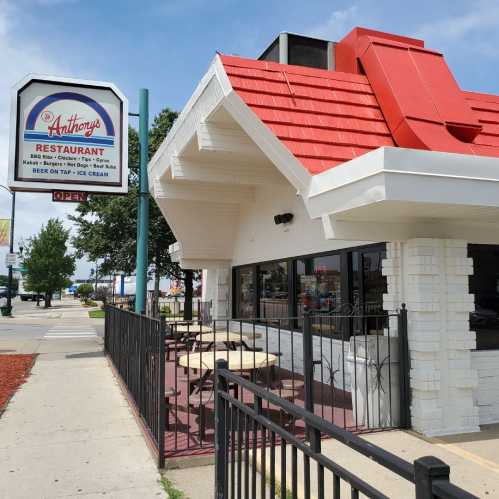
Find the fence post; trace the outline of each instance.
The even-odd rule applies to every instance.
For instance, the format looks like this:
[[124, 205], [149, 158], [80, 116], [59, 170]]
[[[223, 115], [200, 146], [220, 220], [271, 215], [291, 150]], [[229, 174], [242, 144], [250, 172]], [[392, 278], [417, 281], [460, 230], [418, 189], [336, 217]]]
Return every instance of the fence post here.
[[158, 446], [158, 464], [159, 468], [164, 468], [165, 462], [165, 440], [166, 424], [165, 417], [166, 419], [165, 396], [165, 350], [166, 328], [166, 320], [164, 316], [160, 317], [159, 338], [159, 395], [158, 393], [160, 407], [159, 405]]
[[[313, 393], [313, 343], [311, 321], [312, 321], [311, 312], [308, 308], [305, 308], [303, 316], [303, 330], [302, 335], [304, 382], [304, 405], [306, 410], [312, 413], [314, 412]], [[307, 436], [309, 433], [307, 429]]]
[[449, 466], [439, 459], [433, 456], [424, 456], [414, 461], [415, 485], [415, 495], [416, 499], [432, 499], [435, 497], [433, 493], [433, 483], [436, 481], [442, 481], [449, 482], [450, 470]]
[[405, 303], [403, 303], [400, 310], [398, 320], [399, 365], [400, 391], [400, 428], [411, 428], [411, 419], [410, 406], [411, 402], [410, 385], [410, 361], [408, 339], [408, 330], [407, 311]]
[[227, 496], [226, 492], [227, 448], [227, 426], [225, 406], [226, 402], [219, 394], [220, 391], [227, 392], [227, 383], [225, 378], [217, 373], [222, 369], [227, 369], [228, 365], [227, 361], [219, 358], [216, 362], [215, 411], [215, 499], [225, 499]]

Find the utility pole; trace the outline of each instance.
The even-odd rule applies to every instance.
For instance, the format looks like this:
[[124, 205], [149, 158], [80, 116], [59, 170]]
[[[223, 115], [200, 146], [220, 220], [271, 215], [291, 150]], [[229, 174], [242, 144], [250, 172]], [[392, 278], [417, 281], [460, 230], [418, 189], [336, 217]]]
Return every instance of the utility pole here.
[[149, 196], [147, 166], [148, 164], [148, 89], [140, 89], [139, 94], [139, 138], [140, 150], [139, 173], [139, 190], [138, 205], [137, 228], [137, 245], [136, 268], [136, 288], [135, 311], [137, 313], [145, 312], [146, 304], [147, 272], [148, 266], [149, 205]]

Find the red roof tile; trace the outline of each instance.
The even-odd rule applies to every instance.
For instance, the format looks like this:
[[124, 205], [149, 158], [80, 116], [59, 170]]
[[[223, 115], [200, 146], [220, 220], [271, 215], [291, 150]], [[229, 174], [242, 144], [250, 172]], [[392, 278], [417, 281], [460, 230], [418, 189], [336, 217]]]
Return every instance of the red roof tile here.
[[221, 55], [222, 63], [234, 89], [243, 100], [312, 174], [319, 173], [381, 146], [395, 146], [370, 84], [365, 76], [240, 58]]
[[303, 165], [312, 174], [320, 173], [382, 146], [395, 146], [487, 156], [499, 157], [499, 96], [461, 91], [440, 53], [425, 48], [422, 41], [356, 28], [337, 45], [338, 65], [348, 72], [332, 71], [222, 55], [221, 60], [233, 88], [242, 99]]
[[482, 125], [482, 129], [473, 142], [477, 146], [473, 146], [476, 154], [499, 156], [499, 152], [492, 148], [499, 148], [499, 96], [490, 95], [481, 93], [464, 92], [467, 101], [479, 123]]

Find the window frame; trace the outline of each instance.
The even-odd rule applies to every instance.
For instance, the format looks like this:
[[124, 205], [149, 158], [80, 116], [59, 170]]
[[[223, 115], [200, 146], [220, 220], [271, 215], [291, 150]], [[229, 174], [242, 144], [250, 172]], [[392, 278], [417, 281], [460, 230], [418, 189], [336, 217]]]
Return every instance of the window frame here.
[[[236, 274], [238, 270], [246, 268], [251, 268], [255, 285], [255, 292], [253, 308], [255, 314], [254, 319], [262, 319], [256, 316], [260, 306], [260, 289], [259, 268], [264, 265], [282, 262], [287, 262], [288, 274], [288, 310], [290, 318], [297, 318], [297, 310], [298, 302], [296, 294], [298, 288], [296, 267], [298, 260], [302, 260], [327, 256], [340, 255], [341, 283], [341, 294], [347, 298], [348, 303], [351, 303], [352, 298], [351, 294], [353, 289], [352, 282], [353, 275], [352, 268], [352, 260], [356, 251], [361, 271], [360, 288], [363, 294], [363, 279], [362, 256], [363, 252], [381, 251], [386, 252], [386, 242], [350, 247], [334, 250], [311, 253], [294, 256], [261, 261], [248, 264], [237, 265], [232, 267], [232, 281], [231, 285], [232, 295], [232, 319], [246, 319], [238, 317], [237, 313], [239, 309], [237, 288], [236, 285]], [[301, 331], [296, 319], [288, 329], [295, 331]], [[349, 327], [348, 336], [351, 336], [351, 327]], [[336, 339], [343, 339], [339, 337]]]

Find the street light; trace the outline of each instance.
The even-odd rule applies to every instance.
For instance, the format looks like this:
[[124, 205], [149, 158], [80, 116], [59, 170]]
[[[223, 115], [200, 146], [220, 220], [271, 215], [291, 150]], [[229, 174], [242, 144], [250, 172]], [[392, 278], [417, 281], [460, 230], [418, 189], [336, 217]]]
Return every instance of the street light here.
[[[7, 187], [1, 184], [0, 187], [7, 191], [12, 197], [11, 215], [10, 234], [10, 242], [9, 251], [12, 255], [14, 247], [14, 232], [15, 210], [15, 191], [12, 191]], [[7, 315], [11, 316], [12, 306], [12, 296], [13, 274], [12, 263], [8, 267], [8, 279], [7, 302]]]

